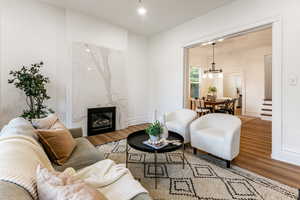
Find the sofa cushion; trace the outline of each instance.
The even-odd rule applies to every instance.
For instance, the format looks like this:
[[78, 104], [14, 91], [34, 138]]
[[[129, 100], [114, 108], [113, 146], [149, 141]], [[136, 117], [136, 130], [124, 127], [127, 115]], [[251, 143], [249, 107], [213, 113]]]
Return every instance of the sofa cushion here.
[[104, 159], [104, 156], [102, 152], [97, 149], [85, 138], [77, 138], [75, 139], [77, 144], [74, 150], [68, 160], [61, 166], [57, 165], [58, 164], [53, 164], [53, 166], [56, 170], [61, 171], [65, 170], [66, 168], [71, 167], [77, 170], [93, 164]]
[[66, 129], [42, 129], [44, 130], [39, 129], [37, 132], [39, 136], [41, 144], [43, 145], [44, 149], [52, 162], [56, 163], [58, 165], [63, 165], [69, 158], [71, 154], [76, 146], [76, 142], [73, 138], [70, 132]]

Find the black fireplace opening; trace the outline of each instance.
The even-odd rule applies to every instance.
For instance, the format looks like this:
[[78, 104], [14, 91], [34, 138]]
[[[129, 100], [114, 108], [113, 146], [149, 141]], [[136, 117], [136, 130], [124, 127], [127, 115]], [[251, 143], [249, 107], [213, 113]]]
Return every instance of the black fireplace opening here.
[[88, 128], [87, 132], [89, 137], [90, 136], [115, 131], [116, 127], [116, 107], [100, 107], [98, 108], [88, 108], [88, 115], [87, 120]]

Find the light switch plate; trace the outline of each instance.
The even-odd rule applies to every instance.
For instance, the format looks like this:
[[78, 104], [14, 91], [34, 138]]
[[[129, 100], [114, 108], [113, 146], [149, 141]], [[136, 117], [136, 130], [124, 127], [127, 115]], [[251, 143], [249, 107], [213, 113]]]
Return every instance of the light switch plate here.
[[298, 77], [295, 75], [290, 75], [288, 81], [290, 86], [296, 86], [298, 82]]

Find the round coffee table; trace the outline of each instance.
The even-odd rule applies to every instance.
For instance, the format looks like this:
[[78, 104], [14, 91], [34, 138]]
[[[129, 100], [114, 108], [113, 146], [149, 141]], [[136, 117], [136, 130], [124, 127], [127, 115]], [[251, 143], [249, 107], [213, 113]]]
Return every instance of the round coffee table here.
[[167, 140], [179, 140], [181, 144], [182, 145], [177, 145], [169, 144], [166, 146], [160, 149], [155, 149], [151, 147], [144, 144], [142, 143], [145, 141], [149, 139], [149, 137], [145, 130], [140, 130], [142, 131], [138, 131], [131, 134], [127, 137], [126, 152], [126, 168], [130, 162], [128, 162], [128, 145], [134, 149], [145, 152], [150, 153], [154, 153], [154, 163], [155, 171], [154, 175], [155, 179], [155, 188], [157, 188], [157, 153], [163, 153], [172, 152], [182, 148], [182, 162], [183, 170], [185, 165], [184, 160], [185, 160], [184, 153], [184, 139], [180, 134], [170, 131]]

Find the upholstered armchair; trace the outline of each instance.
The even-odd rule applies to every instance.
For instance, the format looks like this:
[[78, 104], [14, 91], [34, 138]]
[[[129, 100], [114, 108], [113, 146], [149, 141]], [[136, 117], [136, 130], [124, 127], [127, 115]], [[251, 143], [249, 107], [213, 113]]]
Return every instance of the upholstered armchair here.
[[240, 141], [241, 121], [238, 117], [227, 114], [213, 113], [215, 114], [208, 114], [203, 116], [191, 123], [190, 127], [191, 141], [191, 145], [194, 149], [194, 152], [196, 155], [197, 149], [204, 151], [227, 161], [227, 167], [230, 167], [230, 163], [234, 158], [238, 156], [240, 148]]
[[173, 131], [183, 136], [184, 137], [184, 141], [185, 143], [189, 143], [190, 142], [190, 138], [189, 127], [191, 122], [197, 117], [197, 113], [195, 111], [188, 109], [182, 109], [173, 112], [165, 113], [164, 116], [165, 123], [168, 130]]

